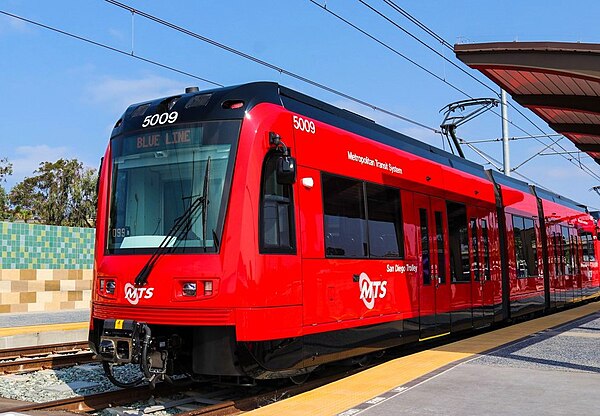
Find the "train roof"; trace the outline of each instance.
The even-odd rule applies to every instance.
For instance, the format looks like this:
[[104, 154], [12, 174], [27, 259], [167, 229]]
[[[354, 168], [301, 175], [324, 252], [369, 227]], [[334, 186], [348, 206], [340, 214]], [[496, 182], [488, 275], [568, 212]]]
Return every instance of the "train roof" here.
[[382, 126], [369, 119], [344, 109], [339, 108], [279, 85], [279, 90], [283, 106], [291, 111], [303, 114], [342, 129], [407, 152], [468, 173], [478, 177], [487, 179], [484, 168], [482, 166], [410, 137]]
[[[286, 109], [370, 139], [478, 177], [489, 180], [484, 168], [480, 165], [403, 134], [382, 126], [367, 118], [347, 110], [339, 108], [273, 82], [253, 82], [250, 83], [183, 94], [179, 96], [163, 98], [133, 105], [129, 107], [113, 131], [111, 138], [130, 130], [138, 130], [140, 123], [132, 123], [132, 119], [148, 114], [166, 111], [167, 104], [176, 98], [173, 110], [181, 109], [178, 121], [187, 122], [203, 118], [216, 120], [225, 119], [242, 119], [247, 111], [259, 104], [265, 102], [280, 105]], [[585, 207], [569, 199], [544, 189], [535, 188], [539, 197], [582, 211]], [[496, 183], [530, 193], [529, 185], [524, 182], [490, 170]], [[230, 100], [243, 101], [245, 105], [239, 109], [223, 108], [222, 104]], [[217, 105], [208, 105], [209, 101], [221, 104]], [[201, 104], [192, 105], [194, 101]], [[206, 97], [205, 101], [198, 98]]]
[[583, 212], [587, 212], [586, 206], [570, 199], [566, 197], [559, 195], [547, 190], [540, 188], [536, 187], [535, 189], [537, 194], [540, 198], [549, 200], [556, 203], [560, 205], [566, 206], [572, 209]]

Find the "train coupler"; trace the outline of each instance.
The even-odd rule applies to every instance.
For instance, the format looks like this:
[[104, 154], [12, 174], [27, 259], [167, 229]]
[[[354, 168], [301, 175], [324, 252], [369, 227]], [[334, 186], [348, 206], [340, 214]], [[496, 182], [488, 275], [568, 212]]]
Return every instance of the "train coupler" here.
[[141, 342], [141, 336], [144, 330], [145, 324], [130, 320], [109, 319], [104, 322], [104, 327], [97, 350], [102, 360], [112, 363], [117, 364], [138, 363], [142, 347]]

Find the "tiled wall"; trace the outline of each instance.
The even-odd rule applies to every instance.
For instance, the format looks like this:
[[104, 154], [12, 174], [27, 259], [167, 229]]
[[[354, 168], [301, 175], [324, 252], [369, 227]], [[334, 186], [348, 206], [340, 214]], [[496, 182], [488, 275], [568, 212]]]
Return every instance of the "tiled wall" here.
[[0, 269], [0, 313], [29, 312], [34, 312], [68, 310], [88, 308], [90, 303], [93, 271], [91, 269], [81, 270], [51, 269]]
[[91, 228], [63, 227], [35, 224], [0, 222], [0, 269], [91, 269], [93, 265], [93, 257], [95, 230]]
[[93, 273], [94, 229], [71, 227], [62, 227], [34, 224], [0, 222], [0, 313], [54, 311], [87, 308], [90, 300]]

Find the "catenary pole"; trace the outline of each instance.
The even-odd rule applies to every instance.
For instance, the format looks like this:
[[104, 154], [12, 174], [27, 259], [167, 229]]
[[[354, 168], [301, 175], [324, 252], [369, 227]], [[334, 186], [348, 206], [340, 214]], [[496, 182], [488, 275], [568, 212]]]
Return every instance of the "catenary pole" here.
[[503, 168], [504, 172], [507, 176], [511, 175], [510, 161], [509, 144], [508, 121], [507, 108], [507, 103], [506, 92], [502, 88], [501, 93], [501, 104], [502, 126], [503, 152]]

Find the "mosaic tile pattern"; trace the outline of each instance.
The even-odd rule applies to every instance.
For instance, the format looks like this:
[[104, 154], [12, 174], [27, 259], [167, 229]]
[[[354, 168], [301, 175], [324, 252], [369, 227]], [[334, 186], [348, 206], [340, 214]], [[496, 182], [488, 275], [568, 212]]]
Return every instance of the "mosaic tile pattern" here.
[[93, 270], [89, 269], [84, 270], [66, 269], [0, 269], [0, 313], [58, 311], [62, 310], [85, 309], [89, 308], [91, 298]]
[[0, 269], [93, 269], [93, 263], [95, 228], [63, 227], [35, 224], [0, 222]]

